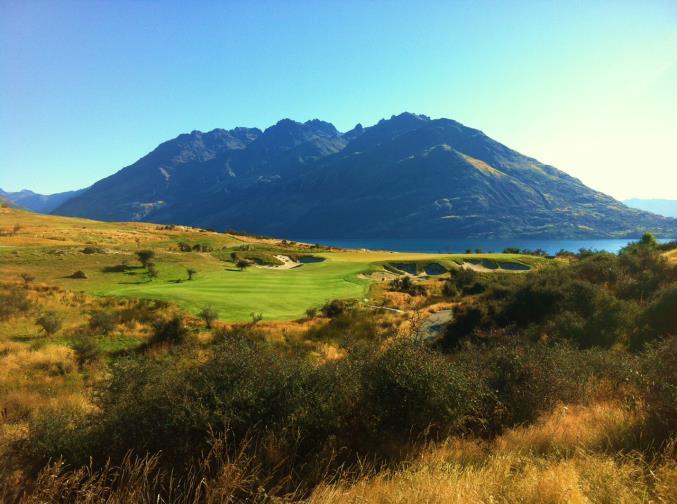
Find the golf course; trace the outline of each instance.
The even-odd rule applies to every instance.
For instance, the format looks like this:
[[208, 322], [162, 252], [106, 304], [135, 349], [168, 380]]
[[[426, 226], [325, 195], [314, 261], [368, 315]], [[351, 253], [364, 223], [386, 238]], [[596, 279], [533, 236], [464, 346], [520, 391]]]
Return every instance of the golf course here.
[[[513, 254], [456, 254], [450, 255], [347, 250], [259, 237], [222, 233], [180, 226], [166, 226], [143, 223], [112, 223], [36, 214], [11, 208], [2, 208], [0, 215], [0, 266], [7, 275], [18, 278], [27, 271], [40, 282], [87, 294], [168, 301], [193, 314], [207, 306], [217, 311], [219, 319], [232, 322], [245, 321], [258, 313], [266, 320], [293, 320], [303, 317], [309, 308], [318, 307], [332, 299], [363, 299], [369, 295], [371, 285], [377, 281], [402, 275], [419, 276], [440, 276], [460, 266], [483, 270], [524, 271], [541, 262], [544, 258]], [[143, 266], [138, 257], [139, 251], [151, 251], [150, 267]]]

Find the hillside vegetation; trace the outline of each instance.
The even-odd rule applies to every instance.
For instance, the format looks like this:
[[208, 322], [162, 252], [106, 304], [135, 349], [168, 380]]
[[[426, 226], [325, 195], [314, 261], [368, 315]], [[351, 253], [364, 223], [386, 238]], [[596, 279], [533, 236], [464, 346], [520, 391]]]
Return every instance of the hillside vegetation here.
[[[346, 251], [260, 238], [146, 224], [114, 224], [41, 216], [6, 208], [2, 210], [0, 316], [0, 499], [7, 502], [342, 502], [508, 502], [513, 503], [672, 502], [677, 478], [675, 443], [677, 412], [676, 265], [669, 260], [674, 244], [658, 245], [650, 234], [617, 255], [582, 251], [552, 260], [516, 254], [442, 256]], [[330, 292], [338, 278], [358, 286], [356, 298], [328, 299], [320, 287], [304, 314], [289, 321], [264, 317], [284, 294], [256, 298], [257, 308], [245, 323], [183, 308], [181, 299], [141, 299], [131, 292], [115, 292], [129, 268], [141, 296], [143, 285], [168, 287], [147, 293], [170, 292], [177, 272], [184, 271], [181, 285], [211, 278], [215, 298], [245, 295], [230, 289], [229, 274], [257, 282], [306, 271], [308, 283], [315, 271]], [[454, 313], [436, 331], [425, 327], [431, 313]], [[285, 270], [281, 254], [302, 265]], [[124, 271], [102, 272], [127, 260]], [[307, 255], [324, 261], [302, 263]], [[76, 266], [85, 278], [72, 278]], [[499, 265], [523, 265], [514, 270]]]

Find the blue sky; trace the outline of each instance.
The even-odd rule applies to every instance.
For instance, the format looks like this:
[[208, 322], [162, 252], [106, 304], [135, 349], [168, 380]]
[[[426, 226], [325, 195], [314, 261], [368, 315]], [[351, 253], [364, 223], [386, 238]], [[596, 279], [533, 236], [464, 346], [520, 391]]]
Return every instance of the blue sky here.
[[267, 127], [285, 116], [301, 121], [321, 117], [345, 131], [361, 121], [365, 126], [403, 110], [459, 120], [528, 155], [555, 166], [616, 197], [677, 197], [677, 1], [493, 1], [423, 2], [293, 1], [227, 2], [0, 0], [0, 187], [8, 191], [26, 188], [48, 193], [83, 187], [135, 161], [161, 142], [186, 131], [241, 126]]

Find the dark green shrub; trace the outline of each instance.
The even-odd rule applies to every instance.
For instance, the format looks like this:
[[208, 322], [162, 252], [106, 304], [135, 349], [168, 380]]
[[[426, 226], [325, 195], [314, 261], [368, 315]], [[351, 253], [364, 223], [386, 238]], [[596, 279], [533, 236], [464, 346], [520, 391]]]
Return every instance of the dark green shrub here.
[[148, 343], [149, 345], [168, 344], [178, 345], [185, 342], [189, 333], [184, 324], [183, 318], [179, 316], [175, 316], [168, 320], [161, 320], [154, 323], [154, 331]]

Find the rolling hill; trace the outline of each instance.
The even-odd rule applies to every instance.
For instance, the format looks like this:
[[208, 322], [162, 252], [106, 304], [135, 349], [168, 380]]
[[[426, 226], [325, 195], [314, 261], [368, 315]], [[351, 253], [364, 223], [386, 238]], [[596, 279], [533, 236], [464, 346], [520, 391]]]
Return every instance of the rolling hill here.
[[668, 238], [677, 235], [677, 220], [628, 207], [559, 170], [510, 149], [480, 132], [449, 119], [434, 119], [405, 112], [366, 128], [360, 125], [342, 134], [332, 124], [317, 120], [300, 123], [285, 118], [264, 131], [254, 128], [217, 129], [206, 133], [194, 131], [164, 143], [137, 162], [100, 181], [55, 209], [55, 214], [109, 220], [136, 220], [193, 225], [221, 230], [234, 229], [265, 235], [328, 238], [387, 238], [494, 237], [589, 238], [637, 236], [646, 229]]

